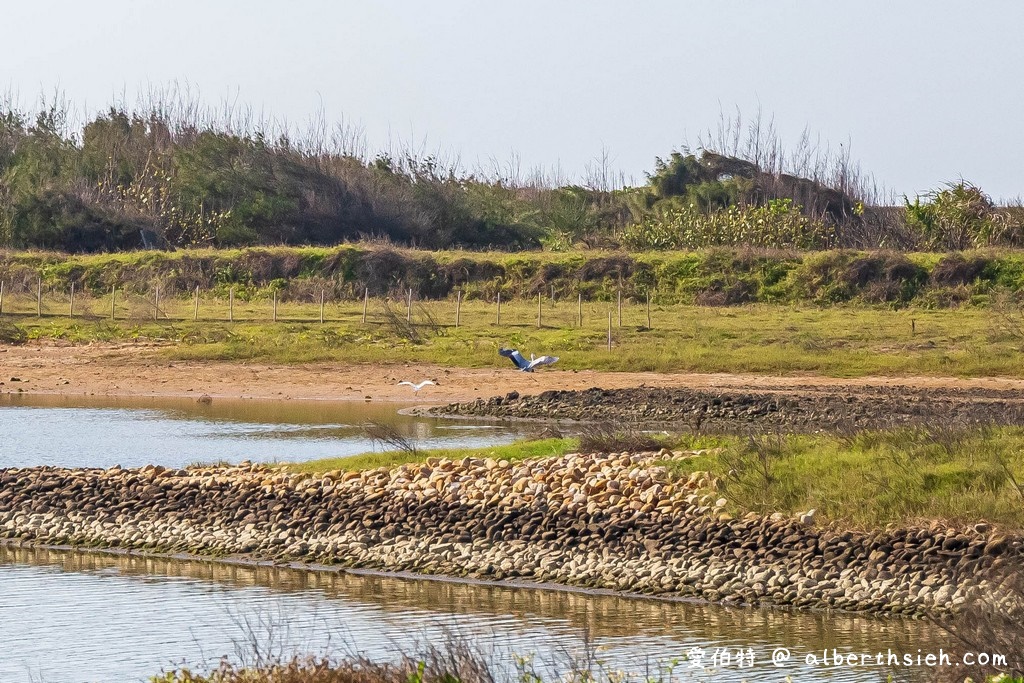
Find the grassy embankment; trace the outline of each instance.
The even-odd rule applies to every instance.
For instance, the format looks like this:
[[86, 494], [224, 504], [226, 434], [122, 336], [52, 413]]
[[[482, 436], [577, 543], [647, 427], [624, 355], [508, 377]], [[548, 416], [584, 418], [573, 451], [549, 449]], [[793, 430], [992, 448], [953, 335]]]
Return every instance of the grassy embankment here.
[[[842, 435], [780, 435], [757, 437], [675, 435], [664, 440], [666, 447], [706, 450], [695, 458], [667, 463], [671, 473], [684, 477], [695, 471], [710, 471], [720, 482], [711, 495], [725, 495], [734, 515], [783, 513], [793, 515], [815, 508], [823, 519], [845, 527], [881, 528], [889, 524], [925, 524], [935, 519], [957, 524], [992, 523], [1011, 529], [1024, 529], [1024, 428], [965, 429], [913, 428]], [[287, 465], [289, 470], [316, 474], [334, 470], [358, 470], [393, 466], [435, 458], [487, 457], [512, 461], [562, 455], [580, 447], [577, 439], [544, 439], [488, 448], [371, 453], [349, 458], [330, 459]], [[601, 450], [618, 450], [613, 439]]]
[[[0, 278], [7, 282], [3, 316], [29, 338], [59, 338], [73, 341], [150, 339], [171, 342], [166, 354], [181, 359], [256, 359], [284, 363], [329, 360], [352, 362], [416, 361], [471, 367], [493, 365], [500, 344], [562, 356], [562, 369], [740, 372], [809, 372], [840, 376], [910, 373], [973, 376], [1020, 375], [1024, 366], [1024, 318], [1015, 307], [989, 305], [1004, 292], [1024, 287], [1024, 257], [1014, 252], [959, 256], [844, 253], [797, 254], [711, 251], [626, 255], [578, 253], [479, 254], [344, 247], [69, 256], [38, 253], [9, 253], [0, 257]], [[405, 287], [414, 288], [413, 325], [405, 324]], [[43, 279], [43, 316], [36, 318], [36, 276]], [[460, 327], [455, 328], [455, 291], [465, 291]], [[197, 283], [202, 289], [198, 322], [193, 322], [192, 292]], [[110, 322], [110, 286], [118, 286], [116, 321]], [[366, 324], [362, 323], [362, 291], [372, 292]], [[612, 316], [614, 351], [605, 350], [609, 312]], [[70, 282], [76, 282], [75, 318], [70, 320]], [[621, 328], [616, 304], [620, 283], [624, 298]], [[233, 322], [229, 322], [228, 292], [235, 289]], [[271, 323], [273, 293], [278, 297], [278, 323]], [[499, 325], [494, 298], [500, 290], [503, 301]], [[537, 293], [541, 291], [542, 327], [537, 327]], [[579, 326], [577, 294], [583, 295], [583, 326]], [[159, 283], [162, 293], [157, 321], [154, 291]], [[964, 302], [960, 309], [934, 307], [954, 300]], [[325, 291], [324, 324], [320, 324], [320, 292]], [[646, 304], [648, 291], [653, 298], [649, 330]], [[732, 297], [748, 303], [720, 307]]]

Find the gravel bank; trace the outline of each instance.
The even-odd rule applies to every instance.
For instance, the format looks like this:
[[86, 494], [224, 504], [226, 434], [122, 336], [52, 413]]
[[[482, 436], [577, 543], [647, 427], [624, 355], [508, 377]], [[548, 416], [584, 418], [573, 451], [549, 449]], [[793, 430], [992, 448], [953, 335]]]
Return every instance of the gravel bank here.
[[661, 388], [591, 389], [580, 391], [547, 391], [534, 395], [521, 395], [514, 391], [502, 396], [435, 407], [428, 412], [434, 415], [503, 418], [547, 419], [595, 422], [671, 425], [678, 428], [728, 432], [773, 429], [785, 431], [810, 431], [840, 429], [881, 429], [918, 424], [962, 426], [978, 424], [1024, 425], [1024, 393], [1014, 390], [911, 389], [906, 387], [843, 387], [813, 388], [788, 387], [777, 391], [742, 391], [734, 389]]
[[484, 459], [434, 460], [422, 465], [311, 477], [258, 466], [166, 470], [158, 466], [132, 470], [74, 470], [42, 468], [0, 470], [0, 537], [28, 542], [303, 561], [377, 569], [493, 579], [513, 578], [650, 594], [670, 594], [718, 601], [917, 614], [955, 609], [979, 584], [976, 577], [983, 569], [1022, 559], [1022, 540], [973, 529], [901, 529], [874, 533], [836, 532], [782, 517], [733, 519], [723, 512], [724, 500], [713, 501], [697, 493], [707, 482], [697, 473], [688, 481], [672, 481], [657, 463], [666, 453], [575, 455], [513, 464]]

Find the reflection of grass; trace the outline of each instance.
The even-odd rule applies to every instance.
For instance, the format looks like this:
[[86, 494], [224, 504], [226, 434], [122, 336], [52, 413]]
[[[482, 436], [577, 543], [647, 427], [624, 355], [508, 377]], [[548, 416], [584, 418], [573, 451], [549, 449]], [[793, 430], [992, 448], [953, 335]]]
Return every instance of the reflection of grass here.
[[[760, 305], [731, 308], [705, 308], [679, 305], [653, 308], [653, 330], [646, 330], [646, 312], [642, 306], [625, 306], [622, 327], [613, 327], [614, 351], [605, 350], [608, 304], [585, 304], [583, 329], [576, 326], [576, 302], [563, 302], [544, 308], [544, 329], [536, 328], [536, 303], [503, 304], [501, 326], [494, 324], [494, 305], [477, 301], [463, 302], [461, 327], [454, 328], [454, 302], [429, 302], [413, 309], [421, 343], [413, 343], [385, 323], [380, 302], [372, 303], [367, 324], [361, 324], [361, 302], [328, 305], [325, 325], [318, 324], [318, 306], [288, 303], [279, 307], [279, 323], [270, 323], [267, 302], [236, 302], [235, 323], [228, 323], [226, 301], [208, 301], [201, 312], [207, 319], [193, 324], [188, 300], [172, 300], [165, 307], [175, 321], [37, 318], [23, 310], [11, 318], [32, 337], [62, 338], [74, 341], [147, 339], [168, 342], [166, 354], [177, 359], [258, 360], [287, 363], [340, 360], [348, 363], [427, 362], [466, 367], [492, 366], [499, 362], [495, 352], [500, 345], [516, 345], [528, 352], [560, 355], [560, 368], [622, 371], [807, 372], [838, 376], [860, 376], [872, 374], [916, 374], [972, 376], [1024, 374], [1024, 350], [1019, 336], [1002, 332], [993, 312], [986, 309], [924, 310], [851, 307], [823, 309]], [[426, 312], [438, 323], [428, 323]]]
[[700, 446], [717, 445], [721, 447], [695, 459], [669, 463], [671, 469], [681, 474], [704, 470], [713, 472], [719, 479], [719, 487], [740, 514], [752, 510], [762, 514], [778, 511], [791, 514], [815, 508], [828, 519], [858, 526], [879, 528], [891, 523], [905, 524], [937, 519], [960, 523], [991, 522], [1024, 529], [1024, 428], [1010, 427], [962, 431], [938, 428], [913, 428], [862, 433], [850, 436], [820, 435], [784, 435], [754, 438], [722, 437], [696, 444]]
[[392, 467], [411, 462], [422, 462], [429, 458], [461, 459], [465, 457], [503, 459], [514, 461], [538, 457], [558, 456], [570, 452], [576, 448], [577, 441], [573, 439], [550, 438], [539, 440], [519, 441], [506, 445], [478, 448], [431, 449], [418, 451], [416, 455], [401, 451], [369, 453], [348, 457], [324, 459], [285, 465], [289, 471], [320, 473], [333, 470], [355, 471], [385, 467]]

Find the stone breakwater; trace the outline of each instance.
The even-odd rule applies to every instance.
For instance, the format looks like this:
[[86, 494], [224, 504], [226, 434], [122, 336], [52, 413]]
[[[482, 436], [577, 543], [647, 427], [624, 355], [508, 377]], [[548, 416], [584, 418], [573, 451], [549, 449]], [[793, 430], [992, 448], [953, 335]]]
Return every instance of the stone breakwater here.
[[725, 432], [772, 429], [788, 431], [811, 431], [840, 428], [859, 429], [881, 429], [916, 424], [965, 426], [979, 424], [1024, 424], [1024, 392], [1017, 391], [932, 389], [916, 390], [903, 387], [799, 387], [782, 391], [750, 392], [684, 388], [636, 388], [607, 390], [596, 388], [580, 391], [548, 391], [535, 395], [521, 395], [515, 391], [503, 396], [431, 408], [432, 415], [567, 420], [588, 422], [665, 424]]
[[823, 529], [778, 515], [733, 519], [724, 511], [727, 501], [707, 495], [713, 484], [702, 472], [675, 479], [657, 461], [686, 454], [661, 453], [577, 455], [513, 463], [488, 459], [430, 460], [425, 464], [358, 472], [336, 472], [312, 476], [252, 465], [178, 470], [151, 466], [140, 469], [73, 470], [44, 467], [0, 470], [0, 537], [28, 544], [58, 544], [284, 560], [490, 579], [509, 578], [728, 602], [919, 614], [954, 609], [984, 584], [981, 572], [1021, 561], [1022, 539], [995, 535], [981, 527], [965, 531], [938, 527], [864, 533]]

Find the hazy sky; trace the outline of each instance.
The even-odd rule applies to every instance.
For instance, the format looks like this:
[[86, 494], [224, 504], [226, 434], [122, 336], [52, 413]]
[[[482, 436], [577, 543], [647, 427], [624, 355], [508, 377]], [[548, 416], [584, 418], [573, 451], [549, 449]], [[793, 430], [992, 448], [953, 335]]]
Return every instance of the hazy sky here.
[[59, 87], [78, 107], [98, 108], [126, 93], [130, 103], [138, 92], [183, 82], [212, 105], [229, 98], [300, 125], [321, 107], [329, 119], [345, 118], [362, 126], [372, 147], [411, 137], [426, 148], [459, 152], [465, 166], [519, 156], [524, 167], [557, 165], [577, 176], [605, 148], [614, 166], [640, 182], [655, 160], [716, 125], [721, 111], [752, 117], [759, 106], [789, 142], [807, 127], [834, 146], [851, 144], [853, 157], [897, 193], [914, 193], [963, 176], [998, 198], [1024, 195], [1024, 3], [1011, 0], [976, 3], [927, 1], [651, 2], [500, 2], [449, 0], [392, 2], [131, 0], [4, 2], [0, 84], [27, 104]]

